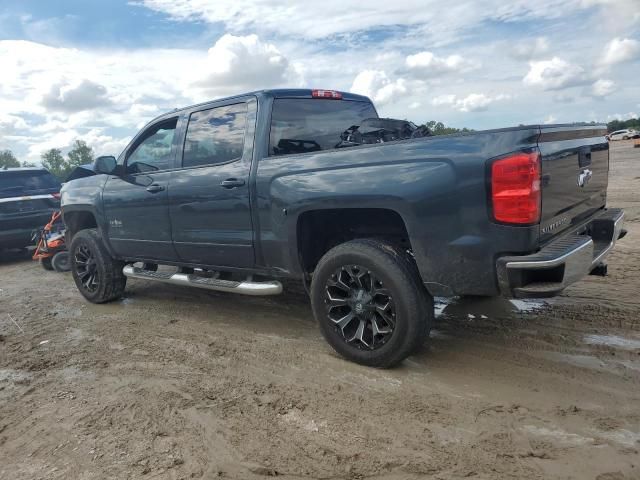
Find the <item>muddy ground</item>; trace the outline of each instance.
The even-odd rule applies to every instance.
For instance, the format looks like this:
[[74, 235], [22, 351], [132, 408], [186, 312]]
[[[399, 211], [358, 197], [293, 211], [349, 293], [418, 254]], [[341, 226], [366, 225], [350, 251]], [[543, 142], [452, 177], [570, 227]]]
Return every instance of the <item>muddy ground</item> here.
[[384, 371], [357, 366], [339, 359], [321, 338], [304, 295], [298, 290], [275, 298], [250, 298], [130, 280], [124, 300], [104, 306], [89, 305], [77, 292], [69, 275], [43, 271], [37, 264], [6, 253], [0, 264], [0, 479], [257, 478], [276, 475], [285, 478], [455, 479], [558, 478], [611, 480], [640, 478], [640, 153], [627, 142], [612, 143], [609, 204], [626, 208], [628, 233], [609, 260], [609, 278], [589, 277], [550, 303], [497, 300], [438, 302], [438, 320], [428, 348], [396, 369]]

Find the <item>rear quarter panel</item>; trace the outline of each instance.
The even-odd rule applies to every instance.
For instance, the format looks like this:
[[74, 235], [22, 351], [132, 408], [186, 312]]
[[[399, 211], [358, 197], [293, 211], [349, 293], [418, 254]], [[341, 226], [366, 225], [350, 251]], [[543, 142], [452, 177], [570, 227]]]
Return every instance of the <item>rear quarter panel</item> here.
[[298, 217], [307, 210], [342, 208], [385, 208], [393, 210], [401, 216], [407, 228], [415, 257], [423, 279], [432, 291], [439, 294], [460, 294], [496, 295], [495, 256], [503, 252], [527, 252], [535, 247], [538, 237], [538, 227], [509, 227], [492, 223], [489, 219], [485, 168], [487, 159], [523, 148], [535, 146], [539, 130], [533, 127], [482, 132], [466, 135], [442, 136], [378, 145], [368, 145], [322, 152], [264, 158], [259, 161], [256, 185], [257, 194], [259, 251], [257, 257], [265, 266], [278, 265], [291, 274], [302, 274], [297, 253], [296, 228]]

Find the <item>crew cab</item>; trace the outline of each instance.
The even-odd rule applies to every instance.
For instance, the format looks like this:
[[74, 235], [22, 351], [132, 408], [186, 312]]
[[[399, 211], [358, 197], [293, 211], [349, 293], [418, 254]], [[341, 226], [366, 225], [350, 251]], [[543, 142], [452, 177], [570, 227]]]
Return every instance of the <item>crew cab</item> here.
[[360, 363], [384, 368], [399, 363], [426, 342], [433, 319], [433, 297], [461, 295], [539, 297], [555, 295], [587, 274], [605, 275], [607, 255], [624, 232], [622, 210], [606, 207], [609, 153], [603, 125], [534, 125], [451, 135], [394, 138], [377, 133], [373, 142], [354, 140], [360, 125], [385, 124], [368, 98], [342, 91], [267, 90], [221, 99], [169, 112], [153, 120], [136, 135], [119, 157], [99, 157], [93, 167], [97, 175], [68, 182], [62, 190], [62, 209], [70, 247], [73, 277], [80, 292], [92, 303], [106, 302], [121, 297], [128, 277], [251, 295], [281, 294], [283, 278], [300, 279], [309, 290], [313, 313], [326, 340], [344, 357]]
[[60, 183], [53, 175], [43, 168], [7, 168], [0, 170], [0, 249], [17, 248], [23, 248], [33, 243], [32, 239], [34, 232], [46, 224], [54, 211], [59, 209]]

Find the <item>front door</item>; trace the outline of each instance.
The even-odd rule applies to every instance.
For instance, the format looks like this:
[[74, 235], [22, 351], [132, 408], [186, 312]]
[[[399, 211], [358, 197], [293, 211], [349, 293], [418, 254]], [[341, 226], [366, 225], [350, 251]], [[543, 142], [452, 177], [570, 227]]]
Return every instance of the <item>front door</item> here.
[[169, 191], [170, 215], [175, 249], [183, 262], [200, 265], [216, 266], [249, 267], [254, 266], [253, 235], [249, 198], [249, 176], [253, 146], [253, 126], [255, 122], [255, 101], [227, 104], [190, 113], [184, 137], [184, 149], [182, 157], [177, 160], [181, 168], [172, 175]]
[[172, 244], [168, 202], [168, 185], [174, 164], [177, 117], [155, 123], [137, 136], [122, 157], [124, 161], [119, 176], [109, 176], [103, 192], [103, 202], [108, 231], [107, 235], [112, 246], [117, 254], [123, 257], [163, 260], [176, 260], [176, 254]]

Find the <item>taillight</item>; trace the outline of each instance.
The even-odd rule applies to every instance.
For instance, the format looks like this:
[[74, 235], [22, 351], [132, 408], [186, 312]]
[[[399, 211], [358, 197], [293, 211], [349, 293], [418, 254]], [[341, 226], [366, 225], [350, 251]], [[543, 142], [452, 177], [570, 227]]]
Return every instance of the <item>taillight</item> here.
[[337, 91], [327, 90], [312, 90], [312, 97], [315, 98], [333, 99], [337, 100], [341, 100], [342, 98], [342, 93]]
[[51, 196], [56, 199], [60, 201], [61, 195], [60, 193], [51, 193]]
[[519, 152], [494, 161], [491, 166], [491, 194], [494, 219], [499, 222], [513, 224], [533, 224], [540, 222], [541, 206], [541, 194], [540, 185], [541, 173], [540, 156], [538, 152], [525, 153]]

